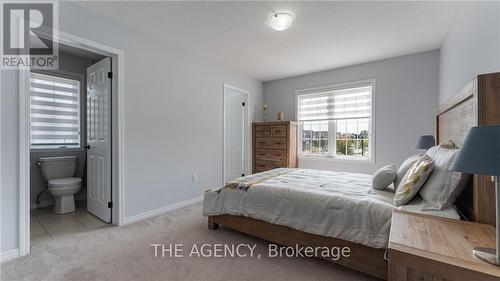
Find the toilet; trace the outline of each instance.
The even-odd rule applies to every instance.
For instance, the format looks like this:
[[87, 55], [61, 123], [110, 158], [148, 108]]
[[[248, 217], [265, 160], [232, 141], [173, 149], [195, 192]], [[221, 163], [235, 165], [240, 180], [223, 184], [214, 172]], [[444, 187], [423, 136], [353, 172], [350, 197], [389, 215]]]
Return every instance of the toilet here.
[[64, 214], [74, 212], [75, 208], [74, 196], [81, 188], [81, 178], [73, 177], [75, 173], [78, 158], [75, 156], [62, 156], [60, 157], [45, 157], [39, 158], [39, 162], [43, 178], [48, 182], [48, 190], [55, 200], [55, 206], [53, 211], [58, 214]]

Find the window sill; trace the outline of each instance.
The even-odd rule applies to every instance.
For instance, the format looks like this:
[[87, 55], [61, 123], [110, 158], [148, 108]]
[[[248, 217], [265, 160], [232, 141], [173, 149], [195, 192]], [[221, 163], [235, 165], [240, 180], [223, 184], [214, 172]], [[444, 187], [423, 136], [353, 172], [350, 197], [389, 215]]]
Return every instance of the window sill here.
[[30, 152], [40, 153], [41, 152], [78, 152], [82, 152], [86, 150], [83, 148], [33, 148], [29, 150], [31, 151]]
[[373, 158], [366, 158], [360, 159], [344, 157], [336, 157], [326, 156], [300, 155], [298, 156], [299, 160], [323, 161], [340, 162], [356, 163], [363, 164], [375, 164], [375, 162]]

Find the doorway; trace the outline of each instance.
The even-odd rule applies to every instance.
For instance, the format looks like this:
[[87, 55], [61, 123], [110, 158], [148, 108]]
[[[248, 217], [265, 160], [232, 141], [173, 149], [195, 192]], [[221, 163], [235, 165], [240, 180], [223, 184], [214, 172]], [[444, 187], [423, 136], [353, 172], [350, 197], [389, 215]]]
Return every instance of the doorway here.
[[[56, 39], [64, 52], [72, 49], [73, 54], [79, 55], [92, 53], [98, 57], [93, 59], [89, 58], [88, 67], [105, 60], [110, 71], [104, 72], [103, 68], [97, 68], [96, 78], [100, 79], [104, 76], [108, 80], [107, 89], [108, 99], [102, 98], [101, 103], [95, 102], [96, 110], [94, 115], [100, 140], [106, 147], [106, 156], [102, 158], [102, 153], [96, 154], [98, 162], [96, 166], [104, 169], [93, 169], [94, 173], [88, 173], [87, 160], [88, 142], [88, 123], [85, 116], [85, 122], [81, 122], [80, 143], [76, 142], [77, 137], [61, 137], [60, 135], [70, 135], [75, 129], [57, 129], [60, 133], [53, 132], [49, 135], [57, 135], [56, 139], [63, 139], [67, 142], [65, 154], [70, 151], [84, 153], [77, 161], [77, 165], [83, 166], [84, 172], [75, 172], [74, 179], [81, 175], [82, 187], [97, 186], [95, 197], [100, 204], [105, 201], [106, 211], [100, 212], [95, 209], [90, 216], [87, 200], [83, 202], [75, 201], [75, 211], [65, 214], [57, 214], [51, 206], [45, 213], [49, 213], [61, 221], [66, 221], [73, 225], [73, 230], [77, 229], [88, 230], [102, 226], [107, 226], [109, 222], [114, 225], [123, 225], [123, 215], [123, 182], [123, 110], [124, 106], [123, 67], [124, 52], [120, 50], [92, 41], [59, 31]], [[31, 220], [30, 214], [31, 206], [35, 207], [34, 214], [38, 211], [38, 207], [51, 204], [40, 200], [37, 204], [33, 204], [32, 195], [30, 191], [30, 184], [32, 180], [33, 159], [31, 155], [32, 141], [31, 120], [32, 81], [31, 76], [35, 71], [28, 70], [20, 70], [20, 194], [19, 243], [21, 256], [29, 254], [30, 250], [32, 230], [39, 232], [40, 228], [32, 229], [40, 219]], [[95, 118], [96, 114], [106, 111], [108, 118]], [[87, 88], [87, 72], [84, 78], [79, 77], [80, 81], [85, 81], [81, 88]], [[90, 188], [82, 188], [84, 199], [87, 199]], [[81, 112], [87, 112], [88, 103], [82, 102]], [[109, 193], [99, 191], [99, 187], [107, 185]], [[60, 110], [62, 115], [79, 115], [73, 112], [69, 113], [65, 110]], [[63, 213], [66, 207], [67, 200], [63, 200], [61, 204]], [[43, 136], [36, 139], [42, 140], [47, 138], [54, 139], [48, 136]], [[109, 136], [108, 141], [103, 141], [103, 135]], [[53, 228], [53, 232], [60, 232], [61, 229]], [[45, 198], [55, 200], [55, 196], [49, 196]], [[40, 167], [36, 167], [42, 179]], [[72, 77], [61, 77], [71, 81]], [[103, 160], [110, 165], [102, 165]], [[63, 227], [62, 234], [68, 229]], [[69, 185], [68, 181], [60, 184]], [[55, 113], [46, 111], [39, 113]], [[74, 199], [82, 199], [81, 195]], [[70, 158], [73, 155], [64, 155]], [[47, 218], [42, 219], [47, 222]], [[41, 228], [47, 230], [45, 226]]]
[[225, 84], [224, 86], [223, 107], [223, 183], [248, 174], [249, 136], [249, 92], [239, 88]]

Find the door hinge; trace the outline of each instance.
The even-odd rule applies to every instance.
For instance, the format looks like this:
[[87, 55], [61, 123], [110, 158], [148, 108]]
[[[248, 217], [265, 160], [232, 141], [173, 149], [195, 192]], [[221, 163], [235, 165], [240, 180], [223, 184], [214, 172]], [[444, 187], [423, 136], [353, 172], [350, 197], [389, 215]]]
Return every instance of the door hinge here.
[[111, 79], [113, 78], [113, 73], [112, 72], [108, 72], [108, 78]]
[[242, 102], [242, 106], [245, 106], [245, 102]]
[[108, 203], [108, 208], [113, 208], [113, 202], [111, 201], [109, 202]]

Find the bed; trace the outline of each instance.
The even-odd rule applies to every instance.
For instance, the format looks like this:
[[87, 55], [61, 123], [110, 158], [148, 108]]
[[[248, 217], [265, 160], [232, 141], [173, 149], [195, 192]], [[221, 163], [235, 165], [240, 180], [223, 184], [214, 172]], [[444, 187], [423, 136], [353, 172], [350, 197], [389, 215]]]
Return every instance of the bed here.
[[[371, 175], [317, 170], [280, 168], [240, 178], [223, 188], [205, 192], [203, 210], [203, 215], [209, 217], [209, 228], [214, 229], [220, 224], [285, 246], [312, 246], [349, 247], [353, 258], [339, 259], [338, 263], [383, 279], [387, 278], [387, 266], [384, 259], [385, 250], [388, 244], [393, 205], [394, 193], [390, 190], [372, 190]], [[416, 198], [400, 209], [421, 212], [456, 219], [460, 218], [456, 210], [452, 207], [439, 211], [426, 212], [421, 210], [421, 198]]]
[[[394, 208], [393, 203], [394, 193], [390, 190], [372, 190], [372, 175], [307, 169], [300, 169], [280, 168], [237, 179], [241, 187], [217, 189], [205, 192], [203, 214], [207, 216], [230, 215], [248, 217], [318, 235], [337, 238], [374, 248], [381, 249], [387, 248], [392, 212]], [[458, 213], [452, 207], [434, 214], [459, 219]], [[413, 203], [402, 208], [427, 213], [418, 208], [418, 203]]]
[[[298, 169], [280, 169], [245, 177], [244, 181], [229, 188], [207, 191], [204, 197], [203, 214], [208, 217], [208, 228], [216, 229], [221, 225], [285, 246], [303, 246], [350, 247], [352, 257], [340, 259], [334, 262], [385, 280], [387, 276], [386, 249], [390, 227], [390, 221], [393, 209], [392, 200], [393, 192], [371, 190], [370, 175]], [[477, 93], [464, 90], [441, 106], [436, 117], [437, 125], [436, 138], [440, 141], [452, 140], [461, 145], [470, 127], [475, 125], [477, 106]], [[473, 197], [468, 195], [474, 181], [470, 181], [467, 188], [456, 202], [457, 209], [453, 206], [439, 211], [422, 211], [422, 200], [417, 197], [401, 208], [406, 211], [426, 213], [431, 215], [457, 219], [468, 210], [477, 208], [482, 197]]]

